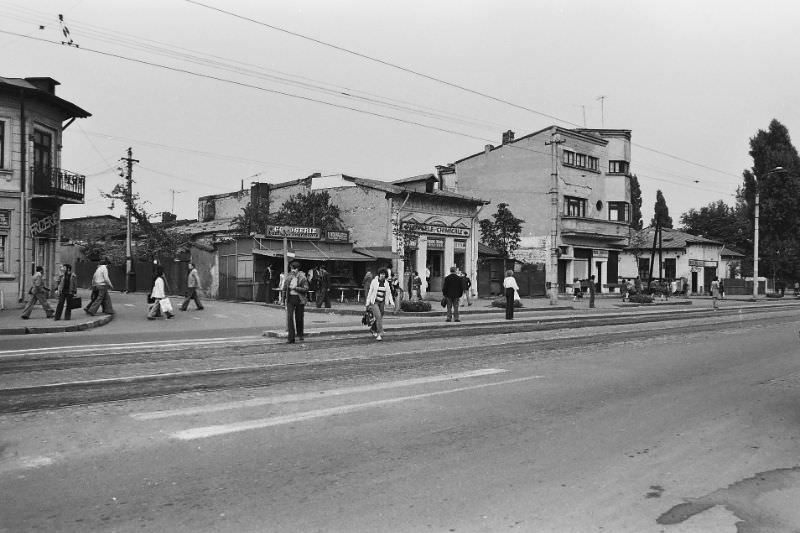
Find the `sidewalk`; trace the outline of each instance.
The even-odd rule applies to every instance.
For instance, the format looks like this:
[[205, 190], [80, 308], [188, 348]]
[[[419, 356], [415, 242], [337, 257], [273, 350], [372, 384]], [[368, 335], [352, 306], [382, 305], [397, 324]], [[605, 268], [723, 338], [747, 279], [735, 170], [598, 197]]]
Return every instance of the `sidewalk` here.
[[[42, 307], [35, 307], [30, 319], [22, 320], [21, 314], [24, 304], [6, 302], [7, 308], [0, 310], [0, 335], [17, 335], [83, 331], [102, 326], [110, 333], [166, 331], [190, 333], [208, 329], [254, 329], [280, 331], [285, 330], [285, 312], [282, 307], [258, 302], [209, 300], [204, 300], [205, 310], [197, 311], [192, 301], [187, 312], [177, 310], [184, 298], [178, 296], [170, 296], [176, 309], [175, 319], [146, 320], [146, 295], [142, 293], [126, 293], [113, 291], [109, 294], [116, 314], [89, 316], [81, 309], [73, 310], [71, 321], [46, 319]], [[551, 306], [548, 298], [522, 298], [523, 308], [515, 308], [515, 316], [522, 317], [538, 315], [582, 316], [591, 313], [607, 313], [641, 310], [652, 310], [661, 307], [672, 310], [712, 307], [711, 297], [675, 298], [650, 305], [624, 304], [618, 294], [596, 298], [596, 308], [589, 310], [588, 299], [575, 302], [569, 297], [561, 298], [556, 306]], [[312, 304], [306, 306], [306, 329], [310, 332], [315, 329], [330, 327], [338, 328], [350, 326], [357, 330], [363, 329], [359, 318], [364, 309], [363, 303], [334, 301], [330, 309], [318, 309]], [[430, 301], [432, 310], [426, 313], [398, 313], [388, 310], [385, 318], [387, 326], [443, 321], [446, 312], [437, 301]], [[504, 319], [504, 309], [491, 306], [492, 298], [473, 299], [473, 305], [460, 308], [462, 316], [484, 319]], [[758, 305], [745, 296], [729, 298], [720, 302], [720, 307], [745, 304]], [[795, 300], [794, 296], [781, 299], [762, 299], [758, 303], [772, 303]], [[89, 297], [89, 290], [79, 290], [78, 294], [86, 305]], [[57, 301], [48, 300], [54, 310]]]

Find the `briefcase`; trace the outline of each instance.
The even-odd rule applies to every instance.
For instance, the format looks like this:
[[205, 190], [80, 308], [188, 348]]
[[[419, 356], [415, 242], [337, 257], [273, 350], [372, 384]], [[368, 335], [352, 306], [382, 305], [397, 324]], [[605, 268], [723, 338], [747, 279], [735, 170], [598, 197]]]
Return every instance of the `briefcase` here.
[[77, 296], [72, 296], [74, 297], [69, 297], [68, 302], [68, 308], [71, 309], [78, 309], [82, 307], [82, 304], [81, 297]]

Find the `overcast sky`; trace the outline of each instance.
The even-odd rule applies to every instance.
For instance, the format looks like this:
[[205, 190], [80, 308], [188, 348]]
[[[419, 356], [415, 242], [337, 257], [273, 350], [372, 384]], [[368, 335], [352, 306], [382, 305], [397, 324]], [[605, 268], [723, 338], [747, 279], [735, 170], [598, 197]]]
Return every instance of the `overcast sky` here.
[[[277, 182], [302, 178], [314, 172], [390, 180], [421, 174], [482, 150], [485, 143], [500, 144], [501, 132], [511, 128], [519, 136], [553, 125], [598, 127], [632, 129], [632, 169], [642, 183], [644, 222], [650, 222], [657, 189], [662, 188], [675, 223], [683, 212], [721, 199], [731, 204], [743, 170], [751, 166], [748, 140], [775, 117], [800, 136], [800, 33], [796, 28], [800, 7], [796, 2], [690, 1], [655, 2], [574, 0], [569, 2], [515, 1], [510, 2], [330, 0], [280, 2], [232, 0], [181, 0], [0, 0], [0, 30], [30, 37], [0, 33], [0, 77], [50, 76], [61, 82], [57, 94], [93, 113], [65, 130], [62, 167], [87, 176], [86, 204], [62, 209], [62, 218], [114, 213], [99, 195], [121, 181], [116, 170], [129, 145], [140, 162], [134, 169], [135, 187], [151, 213], [173, 210], [182, 218], [196, 218], [197, 197], [234, 191], [254, 181]], [[80, 49], [47, 42], [64, 40], [58, 20], [60, 12]]]

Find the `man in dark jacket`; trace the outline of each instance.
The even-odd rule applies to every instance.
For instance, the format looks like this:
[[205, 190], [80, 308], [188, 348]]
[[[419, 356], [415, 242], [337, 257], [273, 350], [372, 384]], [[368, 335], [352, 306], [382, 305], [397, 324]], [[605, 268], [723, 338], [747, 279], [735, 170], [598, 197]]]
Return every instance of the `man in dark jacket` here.
[[329, 293], [330, 285], [330, 276], [324, 264], [318, 267], [318, 269], [314, 276], [317, 281], [316, 294], [316, 307], [320, 309], [324, 303], [325, 308], [331, 308]]
[[459, 300], [463, 294], [464, 286], [461, 277], [457, 274], [455, 266], [451, 266], [449, 275], [445, 277], [442, 290], [444, 298], [446, 299], [447, 315], [446, 322], [451, 322], [454, 315], [455, 322], [460, 322], [459, 315]]

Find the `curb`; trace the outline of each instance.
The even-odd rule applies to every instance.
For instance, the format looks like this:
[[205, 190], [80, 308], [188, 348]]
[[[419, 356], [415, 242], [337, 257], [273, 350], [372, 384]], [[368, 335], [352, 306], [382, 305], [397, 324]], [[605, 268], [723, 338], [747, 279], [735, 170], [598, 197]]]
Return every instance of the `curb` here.
[[76, 324], [53, 326], [20, 326], [12, 328], [0, 328], [0, 335], [18, 335], [35, 334], [54, 333], [84, 331], [105, 325], [113, 321], [114, 315], [105, 315], [89, 322]]

